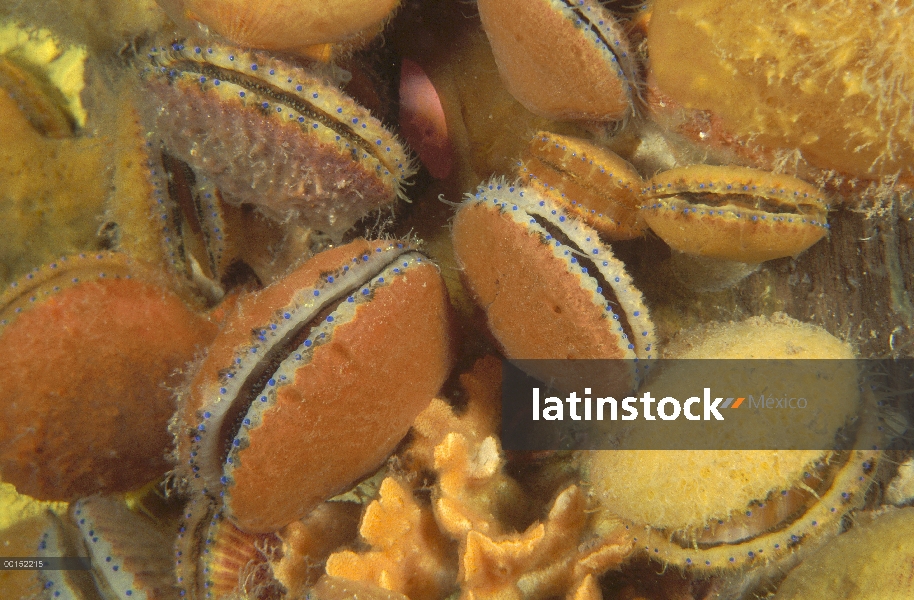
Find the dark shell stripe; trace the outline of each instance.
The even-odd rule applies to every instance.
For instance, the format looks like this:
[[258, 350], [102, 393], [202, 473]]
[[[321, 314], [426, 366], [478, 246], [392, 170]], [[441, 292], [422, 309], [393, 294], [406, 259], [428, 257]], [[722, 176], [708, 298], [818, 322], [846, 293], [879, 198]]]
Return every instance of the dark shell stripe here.
[[224, 466], [224, 478], [221, 483], [227, 486], [232, 484], [231, 473], [240, 466], [245, 450], [249, 445], [248, 434], [260, 424], [264, 413], [275, 404], [278, 391], [282, 386], [294, 384], [297, 369], [309, 362], [315, 350], [332, 339], [333, 330], [337, 327], [352, 321], [355, 317], [358, 306], [370, 301], [375, 290], [391, 284], [395, 279], [415, 267], [431, 263], [421, 254], [414, 251], [397, 256], [390, 256], [390, 261], [384, 269], [356, 288], [346, 288], [349, 294], [339, 306], [319, 324], [312, 329], [308, 338], [283, 361], [268, 382], [266, 387], [257, 394], [257, 399], [251, 405], [234, 440]]
[[[655, 337], [653, 327], [641, 294], [634, 285], [624, 266], [600, 240], [595, 230], [574, 218], [568, 216], [561, 206], [530, 188], [512, 185], [500, 180], [494, 180], [479, 187], [475, 195], [468, 196], [468, 200], [491, 206], [507, 214], [520, 225], [537, 233], [550, 244], [556, 258], [565, 262], [569, 272], [578, 275], [582, 285], [593, 293], [593, 301], [602, 307], [614, 322], [613, 329], [620, 333], [626, 358], [650, 359], [654, 357]], [[602, 294], [602, 289], [595, 278], [587, 273], [587, 268], [582, 266], [579, 257], [584, 257], [597, 268], [601, 276], [610, 286], [620, 305], [614, 308]], [[538, 223], [540, 219], [545, 219], [575, 244], [576, 248], [565, 246]], [[622, 326], [620, 312], [624, 313], [625, 319], [630, 325], [632, 340]]]
[[[343, 266], [335, 275], [327, 275], [317, 287], [300, 290], [291, 304], [276, 311], [272, 321], [255, 328], [250, 345], [237, 350], [232, 365], [226, 365], [221, 374], [218, 388], [210, 391], [216, 397], [198, 412], [195, 436], [191, 447], [189, 463], [192, 473], [192, 485], [214, 495], [222, 489], [224, 449], [220, 447], [220, 436], [226, 416], [231, 410], [247, 412], [247, 407], [232, 406], [246, 384], [254, 375], [274, 346], [281, 346], [325, 308], [340, 300], [383, 271], [391, 262], [410, 250], [405, 244], [399, 243], [376, 248], [376, 252], [353, 258], [351, 264]], [[316, 328], [305, 342], [309, 348], [315, 342], [315, 336], [326, 335], [326, 329]]]
[[215, 45], [199, 46], [176, 42], [152, 48], [147, 55], [149, 62], [146, 75], [158, 74], [172, 81], [184, 81], [198, 85], [203, 89], [234, 98], [246, 105], [259, 108], [278, 119], [299, 123], [306, 134], [320, 135], [329, 143], [337, 145], [340, 153], [352, 153], [353, 157], [373, 163], [372, 169], [392, 178], [397, 186], [413, 173], [413, 165], [402, 144], [393, 136], [365, 109], [334, 87], [300, 69], [289, 67], [263, 54], [232, 50]]

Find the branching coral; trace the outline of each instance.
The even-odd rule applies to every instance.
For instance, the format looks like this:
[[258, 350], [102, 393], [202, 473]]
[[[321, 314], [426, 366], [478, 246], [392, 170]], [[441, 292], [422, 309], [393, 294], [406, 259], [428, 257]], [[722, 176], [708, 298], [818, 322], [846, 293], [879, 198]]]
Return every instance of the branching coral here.
[[352, 551], [344, 551], [329, 556], [326, 571], [330, 576], [374, 583], [382, 588], [402, 593], [414, 600], [441, 598], [454, 587], [455, 577], [451, 547], [439, 531], [429, 509], [418, 503], [409, 487], [389, 476], [382, 482], [379, 499], [367, 506], [360, 528], [360, 534], [371, 547], [370, 551], [359, 554]]
[[623, 528], [618, 527], [605, 537], [586, 540], [588, 523], [587, 500], [579, 487], [571, 486], [560, 493], [545, 521], [532, 524], [523, 534], [509, 534], [491, 538], [477, 531], [467, 533], [461, 560], [462, 597], [469, 600], [523, 598], [545, 598], [565, 592], [569, 598], [600, 598], [595, 578], [607, 570], [622, 563], [632, 549], [632, 541]]
[[[570, 485], [558, 494], [546, 517], [518, 533], [513, 526], [518, 512], [525, 512], [531, 503], [520, 484], [505, 472], [506, 459], [494, 432], [497, 425], [496, 410], [500, 385], [500, 364], [492, 358], [479, 361], [461, 380], [468, 395], [468, 405], [459, 414], [442, 400], [436, 400], [415, 422], [413, 442], [401, 458], [410, 469], [430, 471], [436, 476], [430, 509], [419, 504], [405, 485], [390, 477], [382, 485], [380, 499], [370, 504], [363, 517], [361, 533], [372, 549], [361, 554], [349, 551], [332, 555], [326, 569], [330, 576], [370, 582], [413, 598], [440, 598], [459, 585], [461, 598], [468, 600], [554, 597], [563, 594], [578, 600], [600, 598], [596, 577], [621, 563], [631, 551], [632, 541], [622, 526], [603, 527], [596, 532], [586, 496], [578, 485]], [[457, 545], [457, 561], [446, 540], [445, 535]]]

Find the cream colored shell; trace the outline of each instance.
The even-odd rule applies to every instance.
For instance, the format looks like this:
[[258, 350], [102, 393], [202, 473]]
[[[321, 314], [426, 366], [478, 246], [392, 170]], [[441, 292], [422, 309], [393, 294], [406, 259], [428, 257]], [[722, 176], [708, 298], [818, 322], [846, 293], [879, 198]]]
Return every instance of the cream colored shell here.
[[[788, 489], [803, 479], [803, 474], [818, 460], [828, 460], [821, 451], [750, 451], [746, 450], [678, 451], [620, 450], [592, 452], [587, 461], [589, 478], [600, 501], [607, 510], [632, 522], [670, 530], [691, 530], [702, 527], [713, 519], [726, 519], [738, 511], [745, 511], [751, 501], [763, 501], [771, 491]], [[679, 358], [760, 358], [777, 359], [824, 358], [849, 359], [854, 357], [851, 347], [820, 328], [780, 316], [773, 319], [755, 318], [739, 323], [713, 326], [684, 337], [669, 352], [677, 352]], [[827, 413], [816, 415], [823, 432], [822, 447], [831, 447], [835, 430], [860, 407], [853, 372], [817, 373], [832, 383], [834, 402]], [[655, 397], [662, 397], [662, 389], [675, 387], [682, 391], [684, 379], [695, 379], [696, 385], [735, 376], [731, 372], [694, 374], [683, 371], [687, 362], [677, 364], [649, 387]], [[796, 414], [780, 411], [772, 427], [809, 427], [808, 420], [792, 422]], [[629, 447], [647, 447], [647, 440], [638, 441], [639, 436], [653, 436], [657, 430], [634, 431], [627, 439]], [[729, 431], [722, 427], [719, 447], [727, 448], [730, 436], [746, 435], [746, 431]], [[799, 388], [817, 385], [815, 381], [794, 382]], [[761, 381], [769, 380], [773, 373], [761, 373]], [[843, 393], [849, 386], [853, 393]]]
[[822, 600], [840, 598], [848, 600], [893, 600], [914, 597], [914, 507], [888, 512], [871, 523], [858, 526], [835, 540], [791, 572], [778, 591], [775, 600]]

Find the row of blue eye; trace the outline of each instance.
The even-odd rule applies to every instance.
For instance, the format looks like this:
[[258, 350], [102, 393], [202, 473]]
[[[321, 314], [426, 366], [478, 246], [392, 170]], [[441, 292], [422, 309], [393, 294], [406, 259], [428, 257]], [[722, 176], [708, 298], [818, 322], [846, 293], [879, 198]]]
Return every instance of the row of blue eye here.
[[[106, 556], [105, 561], [112, 571], [118, 572], [120, 568], [120, 565], [116, 564], [111, 556]], [[91, 539], [91, 543], [99, 543], [99, 537], [95, 535], [94, 530], [89, 530], [88, 535]], [[124, 595], [128, 596], [128, 597], [133, 595], [133, 590], [128, 588], [124, 591]], [[81, 517], [82, 511], [78, 508], [75, 512], [76, 517]], [[85, 524], [85, 518], [79, 518], [78, 523], [81, 526]]]
[[[352, 257], [351, 262], [358, 264], [367, 261], [371, 258], [369, 254], [364, 254], [360, 257]], [[261, 328], [258, 333], [258, 339], [261, 341], [266, 341], [266, 329]], [[327, 275], [324, 281], [324, 285], [335, 283], [336, 279], [333, 275]], [[344, 265], [337, 276], [345, 276], [350, 270], [349, 265]], [[282, 313], [283, 320], [290, 320], [293, 314], [287, 310]], [[258, 346], [252, 346], [244, 353], [253, 354], [257, 354], [258, 350]], [[234, 378], [235, 372], [231, 370], [225, 373], [224, 377], [228, 379]], [[266, 327], [271, 331], [275, 331], [278, 327], [277, 323], [272, 323]], [[319, 297], [321, 292], [319, 288], [312, 290], [312, 297]], [[243, 359], [239, 356], [234, 359], [235, 366], [241, 365]], [[382, 253], [385, 249], [377, 246], [375, 249], [376, 254]], [[405, 247], [403, 243], [398, 242], [395, 247], [402, 250]], [[362, 290], [362, 295], [367, 295], [371, 292], [367, 287]], [[331, 323], [333, 319], [330, 315], [327, 320]], [[226, 393], [224, 386], [219, 393]], [[354, 301], [354, 298], [350, 296], [349, 301]], [[402, 266], [406, 267], [408, 263], [404, 262]], [[399, 273], [399, 269], [395, 269], [395, 272]], [[420, 258], [417, 262], [421, 262]], [[392, 246], [387, 249], [392, 249]]]
[[[607, 173], [605, 167], [600, 166], [598, 171], [602, 174], [606, 174], [611, 178], [615, 178], [615, 173], [611, 172]], [[589, 159], [584, 153], [580, 157], [582, 162], [589, 162], [590, 165], [596, 166], [593, 159]], [[552, 142], [555, 148], [560, 149], [567, 152], [568, 150], [567, 146], [556, 142]], [[629, 189], [631, 188], [631, 184], [620, 179], [616, 178], [620, 185]], [[542, 136], [540, 141], [549, 143], [551, 141], [548, 137]], [[573, 158], [579, 156], [575, 150], [570, 153]], [[524, 164], [521, 161], [517, 161], [517, 166], [521, 166]], [[525, 167], [523, 171], [528, 171]], [[535, 174], [530, 176], [535, 178]]]
[[[199, 478], [198, 472], [199, 468], [196, 464], [195, 459], [198, 454], [196, 450], [192, 448], [188, 462], [191, 466], [195, 478]], [[197, 432], [192, 440], [198, 444], [202, 439], [200, 433], [206, 432], [206, 423], [201, 423], [197, 425]], [[365, 254], [360, 257], [354, 257], [350, 260], [355, 263], [365, 262], [371, 258], [369, 254]], [[233, 379], [236, 374], [235, 370], [229, 370], [222, 375], [226, 379]], [[258, 333], [259, 340], [265, 342], [267, 330], [262, 328]], [[234, 360], [234, 367], [238, 368], [243, 362], [241, 357], [237, 356]], [[213, 416], [211, 412], [205, 411], [202, 415], [205, 422]], [[291, 312], [286, 311], [282, 314], [284, 321], [292, 318]], [[313, 344], [312, 340], [308, 339], [301, 346], [309, 349]], [[331, 284], [335, 282], [335, 277], [330, 275], [325, 278], [325, 282]], [[258, 346], [248, 348], [249, 355], [257, 354]], [[228, 393], [227, 387], [222, 386], [219, 390], [220, 396]], [[341, 270], [343, 275], [349, 272], [349, 266], [345, 264]], [[267, 327], [274, 332], [278, 327], [276, 323], [272, 323]], [[243, 423], [246, 427], [251, 425], [251, 420], [245, 417]], [[267, 384], [272, 387], [276, 385], [275, 379], [270, 379]], [[236, 449], [240, 444], [239, 439], [235, 439], [232, 444]], [[398, 242], [395, 248], [403, 250], [404, 243]], [[367, 296], [370, 292], [369, 288], [363, 288], [362, 294]], [[268, 398], [263, 395], [259, 398], [262, 403], [268, 402]], [[384, 249], [376, 246], [375, 253], [382, 253]], [[325, 321], [333, 323], [333, 316], [329, 315]], [[319, 290], [313, 290], [313, 294], [316, 298], [320, 294]], [[327, 335], [323, 332], [318, 335], [317, 339], [323, 338]], [[301, 360], [301, 354], [296, 354], [296, 359]], [[227, 458], [227, 463], [232, 463], [231, 456]], [[350, 296], [348, 301], [353, 302], [355, 297]], [[286, 380], [285, 376], [280, 376], [280, 380]], [[408, 266], [408, 262], [404, 262], [403, 267]], [[379, 283], [383, 283], [383, 278], [379, 278]], [[394, 272], [399, 272], [398, 267]], [[223, 480], [223, 484], [228, 482]], [[420, 258], [417, 262], [421, 262]]]
[[[405, 176], [405, 165], [401, 162], [396, 165], [401, 173], [401, 178]], [[260, 106], [264, 109], [270, 108], [270, 103], [266, 101], [262, 101]], [[303, 125], [306, 121], [304, 116], [298, 115], [296, 120]], [[316, 130], [320, 128], [320, 123], [316, 122], [311, 122], [312, 129]], [[288, 114], [290, 119], [296, 119], [296, 114], [289, 109]], [[239, 91], [239, 98], [246, 98], [247, 91]], [[374, 141], [377, 146], [383, 145], [383, 141], [379, 138]], [[276, 112], [279, 113], [283, 112], [283, 106], [276, 106]], [[384, 150], [388, 153], [392, 152], [392, 146], [386, 146]], [[352, 121], [354, 125], [359, 123], [359, 119], [353, 116]], [[341, 143], [342, 137], [336, 133], [335, 140]], [[368, 154], [363, 152], [361, 158], [365, 159], [370, 158]], [[341, 114], [343, 111], [343, 107], [337, 107], [337, 113]], [[379, 172], [383, 167], [379, 164], [374, 168]], [[216, 79], [213, 83], [217, 86], [221, 84], [220, 80]], [[368, 124], [361, 122], [361, 128], [366, 129]], [[384, 168], [384, 175], [390, 175], [390, 171]], [[204, 83], [207, 78], [200, 76], [200, 82]], [[344, 147], [349, 148], [353, 146], [347, 142]], [[317, 98], [318, 94], [314, 92], [313, 97]]]
[[[618, 221], [601, 213], [596, 213], [596, 209], [590, 209], [585, 205], [567, 197], [565, 193], [552, 186], [545, 182], [542, 182], [543, 187], [548, 190], [559, 192], [562, 198], [566, 198], [570, 201], [572, 205], [577, 206], [585, 211], [589, 210], [590, 214], [608, 220], [617, 226], [622, 224]], [[529, 173], [528, 169], [524, 167], [523, 171], [528, 172], [531, 180], [535, 180], [539, 179], [536, 175]], [[567, 147], [554, 142], [555, 147], [567, 152]], [[631, 185], [623, 182], [620, 178], [616, 180], [624, 187], [630, 189]], [[605, 167], [600, 167], [600, 174], [606, 174]], [[584, 163], [588, 161], [586, 156], [582, 154], [581, 159]], [[614, 178], [614, 173], [608, 173], [609, 178]], [[541, 141], [547, 142], [549, 138], [543, 137]], [[588, 164], [594, 165], [594, 161], [591, 159]], [[572, 152], [573, 157], [577, 156], [577, 152]], [[516, 164], [521, 167], [521, 161]]]
[[[202, 554], [210, 554], [209, 546], [213, 545], [215, 541], [214, 533], [216, 526], [222, 517], [221, 512], [215, 512], [211, 518], [207, 536]], [[182, 563], [183, 552], [179, 549], [175, 551], [175, 564], [179, 567]], [[183, 525], [178, 529], [178, 540], [182, 539], [187, 531], [187, 527]], [[189, 520], [193, 518], [193, 513], [189, 512], [185, 514], [185, 520]], [[212, 584], [209, 579], [204, 582], [204, 588], [210, 588]], [[183, 585], [183, 577], [179, 575], [176, 580], [179, 585]], [[180, 597], [186, 597], [186, 590], [182, 588], [179, 592]], [[211, 572], [208, 565], [203, 568], [204, 573]], [[207, 589], [207, 597], [212, 597], [212, 591]], [[208, 490], [205, 489], [201, 491], [206, 494]]]
[[[385, 280], [383, 277], [377, 277], [373, 283], [361, 290], [362, 295], [367, 297], [371, 292], [371, 287], [384, 284]], [[258, 333], [259, 341], [266, 341], [267, 329], [261, 329]], [[314, 340], [308, 339], [303, 342], [302, 347], [309, 348], [313, 345]], [[233, 379], [235, 375], [234, 371], [229, 371], [224, 374], [226, 379]], [[286, 310], [283, 314], [283, 319], [288, 320], [292, 318], [292, 314]], [[213, 415], [207, 410], [203, 415], [204, 420], [208, 420]], [[271, 323], [268, 328], [274, 332], [278, 327], [276, 323]], [[249, 349], [250, 354], [256, 354], [259, 349], [255, 346]], [[329, 322], [335, 321], [333, 315], [328, 315], [324, 321]], [[327, 283], [334, 283], [335, 279], [332, 275], [326, 278]], [[226, 387], [220, 387], [219, 393], [223, 395], [228, 392]], [[205, 425], [201, 423], [197, 426], [198, 431], [205, 431]], [[392, 271], [398, 275], [401, 271], [401, 267], [394, 267]], [[270, 379], [267, 384], [272, 387], [276, 385], [275, 379]], [[361, 256], [362, 263], [371, 257], [367, 254]], [[242, 361], [241, 357], [235, 357], [235, 364], [240, 365]], [[346, 301], [351, 303], [355, 301], [355, 296], [349, 296]], [[313, 290], [312, 294], [316, 297], [320, 295], [320, 290]], [[325, 338], [326, 334], [322, 332], [318, 335], [317, 339]], [[403, 262], [402, 267], [407, 269], [409, 262]], [[300, 361], [303, 357], [296, 353], [295, 358]], [[266, 402], [267, 398], [263, 395], [260, 402]], [[398, 242], [397, 247], [402, 250], [403, 244]], [[348, 271], [348, 266], [344, 266], [343, 270], [344, 274]], [[381, 253], [383, 248], [376, 248], [376, 252]], [[421, 263], [422, 259], [417, 257], [416, 262]], [[286, 380], [285, 376], [280, 376], [280, 380]], [[352, 262], [360, 261], [357, 256]], [[194, 441], [200, 441], [198, 435]], [[197, 454], [192, 452], [192, 456]]]
[[[509, 204], [497, 198], [492, 198], [491, 201], [504, 210]], [[613, 315], [614, 320], [619, 320], [619, 315], [614, 313], [611, 306], [608, 303], [605, 308], [609, 313]], [[566, 221], [566, 217], [558, 214], [557, 210], [554, 209], [550, 211], [552, 215], [558, 215], [558, 220], [562, 222]], [[489, 185], [489, 190], [498, 191], [501, 189], [501, 185]], [[576, 257], [572, 256], [569, 261], [574, 264], [578, 262]], [[597, 256], [600, 251], [598, 248], [593, 248], [592, 253]], [[511, 204], [513, 212], [519, 210], [519, 206]], [[536, 220], [532, 217], [529, 222], [532, 226], [536, 224]], [[545, 207], [545, 201], [539, 200], [539, 207]], [[634, 311], [632, 316], [636, 317], [640, 316], [640, 311]], [[648, 337], [649, 331], [642, 331], [642, 337]], [[601, 265], [608, 268], [609, 262], [604, 260]], [[621, 278], [617, 276], [613, 279], [617, 283], [621, 283]], [[558, 247], [562, 245], [559, 240], [555, 240], [555, 246]], [[581, 267], [581, 272], [587, 274], [587, 268]], [[512, 186], [507, 189], [513, 193], [516, 187]], [[598, 286], [597, 291], [598, 295], [602, 293], [602, 288]], [[485, 200], [479, 192], [475, 197]], [[545, 240], [552, 240], [552, 236], [547, 234]], [[628, 348], [634, 350], [634, 344], [629, 343]], [[586, 237], [586, 241], [592, 241], [590, 237]], [[567, 250], [564, 255], [568, 255], [571, 253]], [[617, 331], [623, 331], [621, 325]], [[627, 335], [623, 334], [623, 339], [627, 339]], [[523, 192], [518, 193], [523, 197]]]
[[[745, 184], [740, 187], [737, 183], [736, 191], [750, 192], [754, 192], [758, 190], [758, 186]], [[782, 189], [768, 189], [767, 193], [771, 195], [778, 195], [785, 196], [789, 195], [788, 190]], [[653, 191], [659, 190], [664, 188], [664, 184], [655, 184], [644, 189], [642, 193], [649, 194]], [[692, 185], [678, 184], [675, 189], [685, 192], [691, 191], [694, 189]], [[705, 183], [699, 183], [697, 187], [700, 190], [714, 188], [714, 182], [709, 182]], [[809, 198], [811, 195], [807, 192], [800, 193], [799, 191], [794, 190], [792, 195], [796, 198]], [[722, 188], [729, 191], [734, 190], [734, 184], [727, 184]], [[665, 187], [669, 190], [673, 189], [673, 183], [667, 183]], [[823, 202], [822, 198], [813, 198], [818, 201]], [[824, 209], [830, 209], [829, 205], [825, 204]], [[722, 185], [718, 182], [718, 186]]]
[[[789, 545], [796, 545], [802, 538], [793, 533], [790, 537]], [[762, 548], [757, 551], [747, 551], [747, 557], [751, 559], [764, 552]], [[868, 471], [872, 466], [870, 462], [864, 462], [861, 466], [864, 472]], [[842, 499], [846, 502], [850, 500], [851, 494], [845, 491], [841, 495]], [[781, 543], [775, 543], [772, 548], [777, 551], [781, 549]], [[688, 566], [693, 564], [692, 558], [687, 557], [685, 562]], [[814, 520], [809, 523], [814, 527], [818, 527], [818, 521]], [[735, 563], [737, 557], [729, 557], [729, 563]], [[838, 508], [832, 507], [828, 510], [832, 513], [836, 513]], [[710, 560], [706, 560], [704, 565], [709, 566], [712, 564]], [[659, 555], [659, 548], [654, 548], [653, 552]], [[746, 516], [751, 516], [753, 511], [746, 511]], [[866, 478], [859, 476], [857, 480], [862, 481]], [[781, 494], [785, 496], [788, 492], [784, 489]], [[651, 547], [645, 546], [644, 549], [649, 552]], [[804, 476], [809, 477], [810, 473], [805, 473]], [[717, 524], [724, 524], [721, 519]], [[629, 530], [629, 525], [625, 527]], [[637, 537], [633, 539], [637, 542]], [[761, 504], [759, 508], [764, 507]]]
[[[644, 194], [664, 188], [663, 184], [656, 184], [641, 191]], [[771, 189], [767, 191], [773, 195], [788, 195], [788, 191], [784, 189]], [[759, 187], [755, 185], [742, 185], [741, 190], [745, 192], [756, 191]], [[706, 188], [714, 188], [714, 182], [698, 183], [698, 189], [703, 190]], [[563, 151], [568, 151], [567, 146], [553, 142], [554, 147]], [[723, 188], [731, 192], [734, 188], [733, 184], [726, 184]], [[797, 198], [801, 197], [801, 193], [794, 189], [793, 196]], [[802, 198], [809, 198], [810, 194], [807, 192], [802, 192]], [[539, 139], [544, 142], [551, 141], [548, 137], [544, 136]], [[687, 191], [691, 187], [679, 185], [679, 188]], [[673, 184], [668, 182], [665, 187], [672, 190]], [[582, 161], [587, 161], [586, 155], [581, 156]], [[826, 210], [831, 207], [827, 204], [823, 206]], [[600, 172], [605, 174], [605, 169], [601, 167]], [[822, 198], [814, 198], [822, 203]], [[576, 156], [576, 152], [572, 152], [572, 157]], [[609, 177], [613, 177], [613, 173], [608, 173]], [[589, 164], [594, 164], [592, 159]], [[518, 166], [523, 165], [519, 161]]]
[[[704, 210], [700, 210], [693, 206], [680, 209], [679, 207], [658, 202], [650, 205], [641, 206], [642, 210], [653, 210], [666, 209], [679, 212], [687, 216], [689, 213], [702, 215], [706, 214], [710, 216], [716, 215], [721, 216], [728, 214], [734, 216], [739, 219], [745, 217], [740, 213], [729, 210]], [[784, 222], [793, 223], [796, 217], [787, 217], [772, 215], [753, 215], [747, 217], [752, 221], [764, 221], [769, 220], [773, 222]], [[800, 218], [796, 219], [802, 224], [808, 224], [829, 229], [831, 225], [813, 219]]]
[[[609, 216], [602, 213], [596, 213], [596, 209], [590, 209], [585, 205], [567, 197], [565, 193], [560, 191], [554, 186], [549, 185], [544, 182], [543, 187], [548, 191], [552, 191], [559, 192], [561, 198], [568, 199], [572, 205], [585, 211], [589, 210], [590, 214], [609, 221], [616, 226], [622, 226], [621, 222]], [[564, 216], [559, 219], [564, 222]], [[535, 175], [530, 177], [536, 179]]]
[[[384, 276], [379, 276], [369, 286], [362, 289], [361, 292], [364, 297], [371, 293], [371, 288], [385, 283]], [[310, 348], [313, 344], [312, 339], [306, 339], [301, 346], [304, 348]], [[236, 437], [233, 441], [233, 448], [240, 448], [242, 443], [240, 439]], [[275, 387], [277, 383], [276, 378], [270, 378], [267, 383], [268, 387]], [[219, 481], [224, 485], [226, 485], [232, 480], [228, 477], [223, 475]], [[262, 394], [259, 398], [260, 403], [266, 403], [270, 400], [266, 394]], [[252, 423], [250, 418], [245, 418], [243, 421], [243, 427], [250, 427]], [[296, 353], [293, 358], [298, 361], [304, 360], [305, 356], [300, 353]], [[233, 464], [233, 458], [230, 454], [226, 459], [226, 464]], [[205, 420], [213, 416], [208, 412], [204, 412], [203, 416]], [[322, 331], [316, 338], [321, 339], [325, 338], [326, 334]], [[355, 302], [355, 296], [348, 296], [347, 302]], [[288, 380], [285, 375], [279, 375], [280, 382]], [[332, 315], [328, 315], [326, 322], [333, 322], [334, 319]], [[401, 272], [399, 267], [395, 267], [391, 270], [397, 274]], [[228, 390], [224, 387], [220, 389], [220, 394], [226, 394]], [[204, 431], [204, 425], [201, 424], [197, 426], [200, 431]], [[406, 269], [409, 265], [408, 261], [401, 264]], [[415, 263], [421, 263], [423, 259], [417, 258]], [[290, 318], [289, 313], [285, 313], [283, 318]], [[367, 260], [368, 255], [363, 255], [363, 259]], [[381, 252], [380, 247], [376, 251]], [[275, 330], [275, 324], [271, 327]], [[199, 436], [195, 439], [199, 442]], [[192, 456], [197, 453], [192, 452]], [[403, 247], [400, 243], [398, 246]]]
[[[598, 33], [594, 33], [594, 37], [595, 45], [601, 49], [604, 49], [612, 55], [611, 62], [618, 64], [618, 60], [614, 51], [607, 43], [603, 41]], [[606, 33], [615, 34], [610, 28], [606, 27], [605, 20], [601, 19], [598, 22], [601, 30]], [[575, 24], [582, 28], [593, 23], [588, 19], [586, 24], [584, 18], [578, 18]], [[626, 75], [620, 65], [618, 71], [619, 77], [625, 79]], [[620, 48], [621, 44], [618, 39], [614, 39], [612, 46]], [[627, 53], [623, 51], [620, 55], [624, 58], [627, 58]], [[587, 6], [585, 11], [591, 12], [593, 7]], [[584, 5], [583, 0], [579, 0], [579, 7]], [[629, 93], [628, 87], [625, 92]]]
[[[172, 237], [172, 231], [170, 225], [170, 217], [168, 208], [166, 204], [166, 197], [162, 183], [162, 179], [163, 175], [153, 161], [149, 160], [147, 163], [152, 186], [160, 221], [162, 225], [162, 235], [169, 253], [172, 267], [177, 268], [179, 254], [175, 243]], [[147, 142], [146, 147], [152, 149], [152, 142]]]
[[[167, 73], [171, 77], [175, 77], [179, 74], [177, 70], [162, 66], [158, 70], [163, 73]], [[406, 169], [402, 162], [397, 164], [397, 166], [401, 173], [401, 177], [403, 177]], [[184, 46], [176, 43], [171, 46], [176, 51], [184, 50]], [[299, 92], [303, 92], [303, 85], [297, 83], [295, 90]], [[256, 63], [251, 63], [251, 71], [257, 71], [259, 68]], [[299, 123], [305, 123], [306, 119], [300, 114], [297, 119]], [[199, 76], [199, 83], [205, 83], [208, 79], [204, 76]], [[355, 125], [359, 124], [360, 119], [354, 116], [351, 121]], [[261, 103], [262, 108], [266, 109], [270, 107], [269, 103], [265, 101]], [[203, 49], [196, 47], [194, 49], [195, 54], [201, 54]], [[375, 144], [380, 147], [384, 142], [380, 139], [376, 139]], [[221, 85], [220, 79], [214, 79], [213, 84], [217, 86]], [[246, 98], [246, 91], [241, 91], [238, 95], [242, 98]], [[312, 129], [318, 129], [320, 125], [316, 121], [312, 125]], [[337, 107], [336, 112], [341, 115], [344, 109], [341, 107]], [[312, 92], [312, 98], [317, 99], [320, 95], [316, 92]], [[152, 48], [152, 52], [148, 56], [155, 57], [156, 48]], [[289, 115], [290, 119], [296, 119], [295, 115], [289, 110]], [[393, 151], [390, 146], [386, 146], [385, 151], [389, 153]], [[367, 124], [362, 121], [361, 128], [367, 130]], [[269, 75], [275, 75], [275, 69], [269, 69]], [[283, 110], [281, 106], [277, 106], [276, 110], [279, 114]], [[229, 61], [235, 61], [234, 55], [229, 55]], [[213, 54], [213, 50], [208, 47], [207, 54]], [[341, 142], [341, 137], [337, 135], [336, 140]], [[368, 158], [368, 155], [363, 153], [362, 158]], [[288, 77], [287, 82], [292, 83], [292, 79]], [[376, 170], [381, 170], [381, 166], [377, 165]], [[385, 170], [385, 175], [390, 175], [389, 171]]]
[[[54, 286], [51, 289], [45, 290], [41, 293], [41, 297], [47, 297], [62, 290], [61, 286]], [[30, 281], [34, 279], [35, 275], [39, 273], [41, 269], [37, 268], [25, 275], [24, 279]], [[114, 274], [114, 279], [131, 279], [131, 274], [120, 275]], [[23, 313], [24, 307], [18, 306], [12, 311], [17, 315]], [[101, 271], [96, 276], [101, 279], [108, 278], [108, 273]], [[54, 262], [49, 264], [47, 268], [55, 270], [59, 267], [58, 263]], [[14, 281], [8, 286], [12, 289], [18, 288], [20, 281]], [[37, 302], [39, 296], [30, 296], [28, 300], [31, 304]], [[9, 319], [0, 319], [0, 326], [5, 326], [9, 324]], [[80, 282], [80, 277], [74, 277], [69, 281], [75, 285]], [[100, 261], [106, 257], [102, 254], [98, 254], [94, 257]], [[82, 253], [77, 256], [82, 259], [86, 259], [87, 255]], [[67, 262], [67, 257], [61, 257], [59, 262]]]

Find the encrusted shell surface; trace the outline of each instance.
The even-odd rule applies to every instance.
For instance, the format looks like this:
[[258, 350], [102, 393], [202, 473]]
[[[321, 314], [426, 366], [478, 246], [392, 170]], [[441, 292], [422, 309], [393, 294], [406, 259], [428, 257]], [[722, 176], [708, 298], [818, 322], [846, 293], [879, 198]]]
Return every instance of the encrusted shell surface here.
[[[815, 545], [840, 531], [842, 516], [862, 505], [881, 453], [877, 450], [828, 451], [822, 450], [762, 451], [734, 450], [718, 451], [596, 451], [587, 455], [588, 477], [606, 512], [628, 521], [636, 531], [636, 548], [659, 561], [701, 570], [763, 565], [791, 554], [802, 544]], [[691, 349], [676, 356], [688, 358], [834, 359], [849, 359], [854, 356], [849, 346], [819, 328], [781, 316], [772, 320], [758, 318], [711, 328], [697, 339]], [[875, 435], [877, 425], [873, 406], [862, 407], [850, 397], [848, 405], [831, 419], [832, 434], [845, 425], [846, 411], [861, 410], [866, 417], [858, 435]]]
[[871, 522], [858, 525], [809, 558], [790, 573], [774, 596], [775, 600], [823, 600], [837, 598], [849, 600], [891, 600], [914, 597], [914, 508], [888, 511]]
[[912, 100], [914, 94], [911, 53], [914, 13], [907, 2], [881, 2], [875, 4], [861, 0], [840, 3], [803, 0], [786, 4], [776, 1], [741, 3], [717, 0], [693, 1], [659, 0], [653, 3], [647, 41], [651, 70], [660, 90], [688, 108], [708, 112], [743, 142], [791, 152], [798, 150], [809, 162], [821, 167], [871, 179], [901, 171], [910, 175], [914, 148]]
[[254, 204], [280, 222], [296, 216], [312, 227], [339, 236], [370, 211], [393, 202], [414, 170], [404, 145], [364, 108], [321, 77], [261, 53], [233, 49], [215, 44], [188, 40], [156, 46], [148, 50], [142, 69], [147, 118], [166, 151], [189, 165], [198, 175], [208, 177], [228, 202]]

